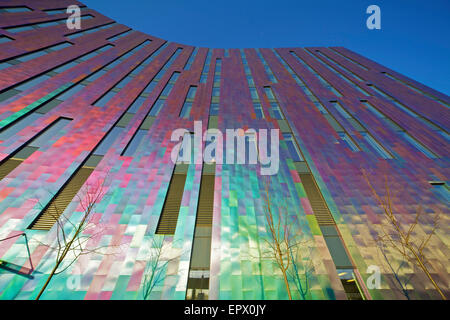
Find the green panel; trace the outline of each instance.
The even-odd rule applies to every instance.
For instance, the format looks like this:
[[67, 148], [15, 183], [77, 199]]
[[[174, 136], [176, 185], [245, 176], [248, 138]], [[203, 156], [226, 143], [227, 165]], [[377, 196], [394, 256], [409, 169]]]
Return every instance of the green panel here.
[[347, 254], [343, 246], [342, 241], [340, 237], [330, 236], [326, 236], [328, 237], [324, 237], [333, 260], [337, 268], [353, 268], [352, 264], [349, 259]]

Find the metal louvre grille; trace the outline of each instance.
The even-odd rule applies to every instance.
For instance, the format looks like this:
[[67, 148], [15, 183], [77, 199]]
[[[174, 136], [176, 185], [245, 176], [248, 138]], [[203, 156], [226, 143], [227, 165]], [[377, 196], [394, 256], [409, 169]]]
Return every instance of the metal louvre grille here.
[[20, 159], [11, 158], [7, 160], [2, 164], [0, 166], [0, 180], [1, 180], [5, 177], [18, 166], [24, 161], [21, 159]]
[[313, 211], [317, 220], [317, 221], [320, 226], [329, 225], [335, 225], [335, 222], [327, 205], [323, 198], [321, 193], [316, 184], [312, 175], [311, 174], [299, 173], [300, 178], [302, 182]]
[[156, 234], [163, 234], [174, 235], [176, 227], [182, 198], [186, 179], [187, 175], [183, 174], [174, 173], [170, 182], [164, 205], [161, 213], [158, 225], [156, 230]]
[[89, 167], [82, 167], [70, 180], [51, 201], [47, 207], [43, 210], [30, 226], [29, 229], [36, 230], [50, 230], [54, 224], [70, 203], [95, 168]]
[[197, 212], [197, 217], [196, 226], [212, 226], [213, 209], [214, 197], [214, 187], [215, 175], [202, 175], [202, 179], [200, 187], [199, 196], [199, 200]]

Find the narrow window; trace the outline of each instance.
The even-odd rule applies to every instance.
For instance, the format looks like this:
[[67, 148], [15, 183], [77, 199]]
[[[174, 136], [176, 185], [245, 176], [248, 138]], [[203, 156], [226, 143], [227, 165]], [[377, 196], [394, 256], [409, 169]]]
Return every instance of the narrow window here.
[[342, 97], [342, 94], [336, 90], [333, 86], [320, 75], [301, 58], [293, 51], [290, 51], [290, 54], [301, 64], [314, 75], [316, 76], [323, 86], [332, 92], [338, 97]]
[[265, 59], [261, 53], [259, 49], [255, 49], [257, 53], [258, 56], [262, 62], [264, 66], [264, 68], [269, 79], [272, 83], [276, 83], [278, 82], [271, 69], [267, 63]]
[[[28, 143], [0, 163], [0, 181], [4, 178], [37, 150], [45, 144], [47, 145], [53, 143], [61, 137], [64, 133], [62, 130], [72, 119], [60, 117], [45, 128], [34, 137], [30, 139]], [[28, 117], [16, 123], [16, 125], [11, 127], [1, 133], [1, 138], [7, 138], [27, 126], [39, 117], [37, 116], [33, 117]]]
[[[155, 234], [162, 234], [171, 235], [175, 234], [178, 218], [180, 208], [184, 190], [187, 174], [188, 164], [184, 164], [177, 161], [168, 188], [165, 199], [156, 230]], [[185, 135], [184, 139], [191, 139], [190, 135]], [[191, 147], [193, 147], [192, 140], [191, 142]]]
[[184, 118], [189, 118], [190, 114], [197, 90], [197, 87], [195, 86], [190, 86], [189, 90], [188, 91], [182, 108], [180, 113], [179, 117]]

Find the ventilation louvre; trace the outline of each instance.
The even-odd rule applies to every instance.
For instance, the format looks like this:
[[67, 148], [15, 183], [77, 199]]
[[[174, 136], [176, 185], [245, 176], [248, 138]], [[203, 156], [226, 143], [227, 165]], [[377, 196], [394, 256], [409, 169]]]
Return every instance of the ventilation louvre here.
[[214, 187], [215, 175], [202, 175], [202, 179], [200, 187], [198, 208], [196, 225], [201, 226], [212, 226], [212, 218], [214, 199]]
[[187, 175], [183, 174], [174, 173], [171, 180], [164, 205], [161, 213], [158, 225], [156, 230], [156, 234], [174, 235], [176, 227], [182, 198], [186, 179]]
[[51, 201], [47, 207], [43, 210], [30, 226], [29, 229], [36, 230], [50, 230], [55, 223], [64, 211], [81, 188], [84, 183], [90, 175], [95, 168], [89, 167], [82, 167], [70, 180]]
[[302, 182], [313, 211], [318, 222], [319, 226], [331, 225], [335, 225], [335, 222], [328, 207], [325, 202], [311, 174], [299, 173], [300, 178]]
[[0, 166], [0, 180], [2, 180], [4, 178], [12, 171], [24, 161], [21, 159], [20, 159], [11, 158], [7, 160], [2, 164]]

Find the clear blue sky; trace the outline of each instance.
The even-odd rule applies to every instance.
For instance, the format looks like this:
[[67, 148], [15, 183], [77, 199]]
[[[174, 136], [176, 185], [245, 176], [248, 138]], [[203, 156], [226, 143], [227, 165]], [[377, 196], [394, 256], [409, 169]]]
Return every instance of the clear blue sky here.
[[[171, 41], [198, 46], [216, 48], [232, 48], [306, 46], [344, 46], [442, 92], [450, 96], [450, 0], [324, 0], [158, 0], [81, 0], [86, 5], [134, 29]], [[381, 30], [368, 30], [366, 26], [366, 8], [373, 3], [381, 8]]]

